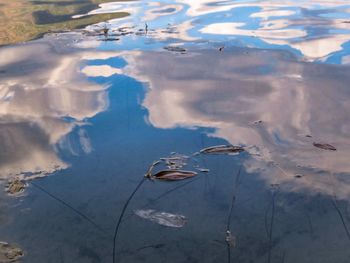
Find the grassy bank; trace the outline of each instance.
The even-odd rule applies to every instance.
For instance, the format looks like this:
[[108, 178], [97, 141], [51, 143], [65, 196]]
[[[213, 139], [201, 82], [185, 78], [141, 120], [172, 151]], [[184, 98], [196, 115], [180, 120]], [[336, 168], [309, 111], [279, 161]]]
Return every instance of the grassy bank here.
[[72, 19], [71, 16], [78, 14], [85, 13], [98, 7], [98, 4], [105, 2], [110, 2], [113, 0], [38, 0], [34, 1], [24, 0], [0, 0], [0, 45], [5, 45], [30, 40], [50, 31], [62, 30], [80, 28], [87, 25], [115, 18], [127, 17], [128, 13], [122, 12], [110, 14], [103, 14], [87, 16], [77, 19]]

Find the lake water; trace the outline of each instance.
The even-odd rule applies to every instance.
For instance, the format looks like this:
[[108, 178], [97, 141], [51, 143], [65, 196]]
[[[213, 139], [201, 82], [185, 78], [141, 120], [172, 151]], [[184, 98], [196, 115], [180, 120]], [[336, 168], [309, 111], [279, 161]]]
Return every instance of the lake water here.
[[[2, 181], [0, 195], [0, 240], [21, 247], [25, 253], [20, 262], [48, 263], [75, 262], [113, 262], [113, 232], [124, 205], [153, 162], [168, 157], [182, 159], [181, 169], [199, 173], [192, 179], [173, 182], [146, 180], [130, 201], [120, 226], [116, 242], [116, 262], [181, 262], [348, 263], [350, 259], [350, 205], [350, 3], [344, 0], [254, 1], [175, 0], [171, 1], [133, 1], [103, 3], [95, 10], [74, 14], [73, 20], [100, 14], [128, 13], [128, 16], [89, 26], [83, 30], [46, 34], [42, 39], [0, 47], [0, 177]], [[166, 227], [134, 215], [138, 209], [149, 209], [186, 216], [186, 224], [181, 228]], [[229, 144], [244, 147], [245, 151], [235, 155], [198, 153], [203, 148]], [[17, 177], [26, 183], [25, 191], [10, 196], [6, 191], [6, 184]], [[226, 240], [227, 228], [235, 239], [235, 244], [228, 248]], [[154, 172], [169, 168], [163, 162], [154, 167]]]

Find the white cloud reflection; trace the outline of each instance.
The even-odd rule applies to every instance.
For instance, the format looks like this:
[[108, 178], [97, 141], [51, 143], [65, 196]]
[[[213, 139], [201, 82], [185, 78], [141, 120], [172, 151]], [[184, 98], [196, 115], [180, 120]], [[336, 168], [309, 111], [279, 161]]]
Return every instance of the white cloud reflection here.
[[[90, 52], [55, 51], [62, 43], [56, 38], [52, 40], [59, 42], [57, 46], [50, 44], [49, 39], [0, 49], [0, 69], [6, 73], [2, 74], [0, 86], [0, 126], [1, 148], [0, 169], [1, 179], [22, 174], [36, 174], [40, 176], [51, 173], [57, 170], [66, 168], [68, 164], [61, 160], [56, 152], [56, 145], [76, 127], [80, 126], [87, 119], [106, 109], [108, 103], [106, 87], [88, 82], [78, 70], [84, 58], [91, 56]], [[91, 152], [91, 147], [87, 135], [81, 131], [79, 136], [84, 152]], [[82, 70], [86, 75], [92, 69], [88, 67]], [[72, 121], [65, 121], [64, 118], [70, 118]]]
[[[147, 82], [150, 88], [143, 103], [149, 112], [149, 122], [156, 127], [166, 129], [178, 127], [194, 128], [198, 126], [216, 128], [212, 136], [223, 138], [234, 144], [241, 144], [257, 147], [260, 156], [256, 156], [245, 163], [247, 169], [251, 171], [261, 171], [263, 176], [268, 183], [280, 183], [292, 190], [308, 189], [333, 195], [334, 188], [328, 186], [330, 182], [337, 185], [339, 197], [344, 198], [350, 197], [350, 189], [347, 183], [342, 184], [350, 170], [348, 159], [350, 148], [348, 137], [350, 126], [348, 119], [350, 108], [346, 98], [350, 96], [347, 86], [348, 73], [349, 69], [294, 61], [290, 59], [288, 53], [252, 50], [247, 53], [243, 50], [219, 52], [213, 51], [198, 51], [192, 56], [176, 56], [166, 53], [138, 53], [134, 59], [137, 63], [130, 63], [125, 72], [142, 81]], [[317, 149], [311, 144], [315, 141], [329, 142], [338, 149], [335, 153]], [[297, 179], [293, 176], [298, 173], [306, 174], [302, 179]], [[263, 124], [253, 124], [257, 120], [262, 120]], [[309, 133], [314, 138], [306, 138]], [[334, 174], [334, 180], [329, 174]]]
[[[173, 38], [188, 41], [208, 38], [208, 36], [202, 36], [202, 33], [214, 35], [233, 36], [239, 38], [248, 36], [253, 38], [241, 41], [244, 45], [265, 48], [271, 45], [294, 50], [307, 60], [324, 62], [326, 58], [342, 50], [345, 43], [349, 42], [350, 36], [349, 23], [343, 23], [350, 19], [349, 2], [344, 0], [332, 1], [315, 0], [307, 1], [303, 0], [297, 1], [236, 1], [230, 0], [226, 1], [208, 0], [178, 0], [174, 2], [169, 0], [160, 2], [154, 1], [147, 2], [137, 1], [118, 2], [104, 4], [98, 9], [92, 12], [100, 12], [104, 13], [125, 11], [130, 12], [131, 16], [111, 23], [113, 28], [121, 27], [132, 24], [137, 27], [142, 27], [146, 21], [152, 29], [159, 30], [166, 27], [168, 23], [177, 27], [177, 34], [164, 34], [159, 38], [163, 40]], [[264, 44], [255, 42], [260, 39]]]

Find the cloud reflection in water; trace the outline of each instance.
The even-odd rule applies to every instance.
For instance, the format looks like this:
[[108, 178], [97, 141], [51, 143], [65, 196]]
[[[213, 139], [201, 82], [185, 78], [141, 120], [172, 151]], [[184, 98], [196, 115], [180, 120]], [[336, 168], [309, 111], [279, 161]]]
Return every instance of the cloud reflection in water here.
[[[216, 130], [211, 136], [223, 138], [231, 143], [257, 147], [259, 155], [246, 162], [247, 169], [251, 171], [267, 171], [262, 173], [269, 183], [276, 181], [287, 183], [288, 188], [308, 188], [332, 194], [333, 188], [329, 187], [329, 174], [334, 173], [340, 182], [347, 180], [345, 174], [350, 173], [350, 166], [348, 160], [350, 145], [348, 138], [350, 130], [348, 115], [350, 108], [346, 98], [350, 95], [347, 86], [349, 69], [294, 61], [287, 53], [238, 49], [222, 53], [215, 50], [202, 50], [186, 56], [178, 56], [167, 53], [138, 53], [135, 65], [132, 62], [125, 72], [149, 84], [150, 88], [142, 104], [149, 110], [149, 122], [157, 128], [169, 129], [177, 127], [210, 127]], [[334, 152], [323, 151], [312, 146], [312, 141], [325, 141], [335, 145], [338, 150]], [[340, 184], [338, 191], [344, 199], [350, 195], [348, 184]], [[296, 173], [307, 174], [302, 180], [295, 180]], [[276, 163], [284, 170], [270, 169]], [[261, 125], [253, 122], [258, 120], [262, 120]], [[312, 138], [305, 137], [312, 134]]]

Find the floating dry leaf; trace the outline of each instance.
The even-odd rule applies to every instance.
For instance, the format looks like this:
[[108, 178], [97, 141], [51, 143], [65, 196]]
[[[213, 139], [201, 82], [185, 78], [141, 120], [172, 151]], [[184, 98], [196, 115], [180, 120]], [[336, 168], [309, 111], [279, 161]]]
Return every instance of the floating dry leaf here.
[[207, 154], [237, 154], [244, 151], [244, 148], [240, 146], [226, 145], [218, 145], [220, 146], [215, 146], [206, 148], [201, 150], [200, 153]]
[[109, 38], [101, 38], [100, 41], [106, 41], [104, 42], [113, 41], [118, 41], [121, 39], [117, 38], [107, 37]]
[[165, 212], [158, 212], [152, 209], [147, 209], [149, 210], [136, 210], [135, 213], [138, 216], [144, 219], [146, 219], [156, 223], [164, 226], [171, 227], [180, 228], [184, 226], [186, 222], [186, 217], [182, 215], [177, 214], [173, 214]]
[[318, 148], [326, 150], [335, 151], [336, 151], [336, 148], [333, 146], [329, 144], [318, 143], [314, 142], [313, 145]]
[[162, 180], [171, 181], [175, 181], [187, 179], [193, 177], [197, 175], [197, 173], [192, 171], [176, 170], [163, 170], [158, 172], [154, 175], [151, 175], [151, 178]]
[[208, 173], [210, 170], [206, 168], [196, 168], [197, 170], [203, 173]]
[[176, 52], [185, 53], [186, 51], [186, 49], [181, 47], [175, 46], [168, 46], [164, 47], [164, 49], [169, 51]]
[[4, 263], [9, 262], [14, 262], [16, 261], [23, 256], [23, 251], [19, 248], [13, 245], [11, 245], [6, 242], [0, 242], [0, 262]]

